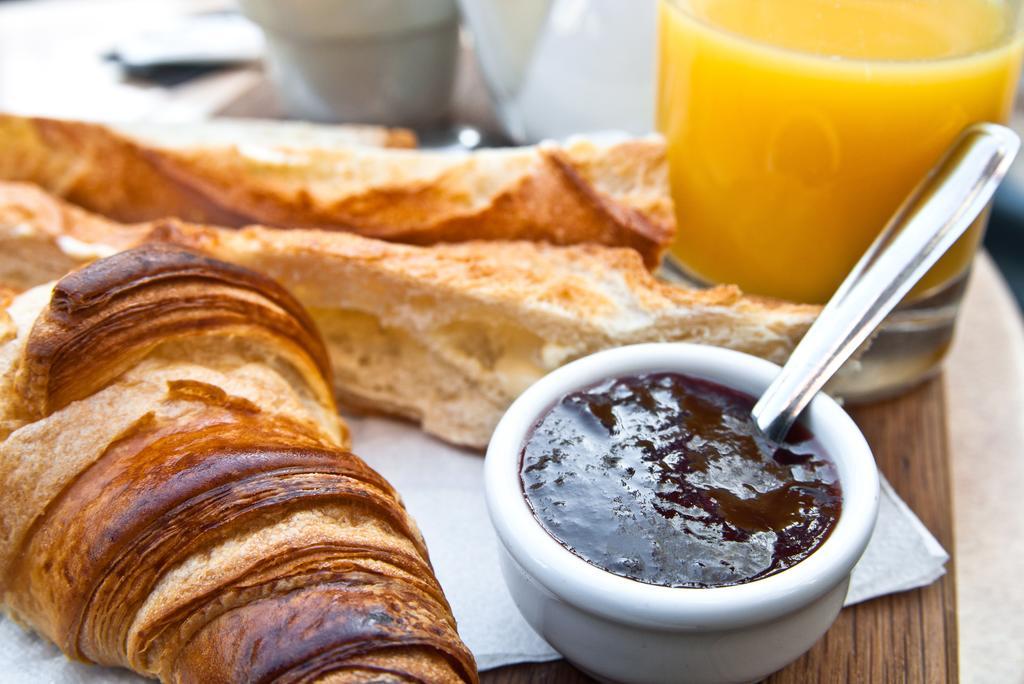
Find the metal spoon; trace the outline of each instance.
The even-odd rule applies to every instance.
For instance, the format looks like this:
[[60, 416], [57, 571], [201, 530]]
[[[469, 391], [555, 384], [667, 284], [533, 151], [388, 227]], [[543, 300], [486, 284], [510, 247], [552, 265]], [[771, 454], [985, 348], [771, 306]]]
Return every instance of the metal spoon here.
[[781, 443], [805, 406], [902, 299], [984, 210], [1020, 148], [1020, 139], [1012, 130], [1000, 125], [985, 123], [968, 127], [902, 205], [832, 297], [777, 376], [751, 411], [760, 430], [774, 443]]

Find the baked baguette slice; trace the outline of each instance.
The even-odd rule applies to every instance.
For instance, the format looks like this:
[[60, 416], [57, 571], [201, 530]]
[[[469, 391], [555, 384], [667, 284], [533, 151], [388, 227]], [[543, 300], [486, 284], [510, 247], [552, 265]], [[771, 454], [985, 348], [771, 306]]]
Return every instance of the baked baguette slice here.
[[432, 572], [422, 538], [389, 483], [344, 448], [345, 433], [330, 395], [326, 352], [310, 320], [290, 294], [262, 275], [173, 247], [152, 244], [115, 255], [17, 297], [0, 317], [0, 598], [10, 616], [57, 644], [71, 658], [126, 668], [168, 682], [475, 682], [474, 660], [457, 635], [451, 611]]
[[660, 282], [647, 272], [635, 251], [594, 246], [557, 247], [527, 242], [475, 242], [418, 247], [392, 244], [346, 234], [307, 230], [281, 231], [257, 227], [231, 230], [166, 221], [128, 226], [98, 218], [25, 184], [0, 184], [0, 283], [19, 289], [60, 276], [65, 269], [152, 239], [175, 243], [263, 272], [284, 285], [307, 307], [324, 336], [333, 367], [338, 396], [347, 404], [412, 419], [432, 434], [458, 444], [483, 448], [503, 411], [524, 388], [549, 371], [580, 356], [609, 347], [650, 341], [685, 341], [722, 345], [782, 363], [817, 314], [817, 307], [782, 303], [743, 296], [734, 286], [695, 291]]
[[243, 150], [239, 153], [273, 157], [289, 150], [294, 154], [329, 154], [331, 150], [346, 150], [356, 146], [383, 147], [415, 147], [415, 136], [409, 131], [365, 126], [326, 126], [296, 123], [227, 120], [181, 125], [139, 124], [99, 124], [76, 121], [0, 114], [0, 175], [1, 179], [31, 181], [92, 210], [121, 220], [136, 221], [168, 216], [223, 223], [244, 222], [234, 210], [182, 183], [172, 182], [163, 170], [165, 149], [215, 157], [219, 150]]
[[[207, 133], [189, 133], [190, 127], [153, 134], [153, 127], [107, 127], [79, 122], [0, 115], [0, 179], [32, 182], [85, 208], [117, 220], [130, 222], [176, 217], [190, 221], [235, 227], [255, 223], [279, 227], [311, 227], [352, 232], [380, 239], [421, 245], [482, 239], [523, 239], [563, 244], [592, 243], [631, 247], [642, 253], [648, 266], [655, 267], [676, 230], [663, 143], [653, 138], [603, 146], [586, 141], [464, 154], [434, 153], [362, 146], [310, 145], [300, 132], [263, 135], [260, 129], [234, 136], [230, 127]], [[393, 143], [398, 134], [391, 133], [384, 142]]]

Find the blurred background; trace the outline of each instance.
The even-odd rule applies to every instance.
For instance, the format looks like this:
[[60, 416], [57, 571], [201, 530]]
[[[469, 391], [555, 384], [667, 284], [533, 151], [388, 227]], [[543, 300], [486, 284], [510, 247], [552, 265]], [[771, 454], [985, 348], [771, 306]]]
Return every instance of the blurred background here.
[[[96, 120], [190, 121], [210, 116], [293, 118], [381, 123], [415, 128], [425, 146], [461, 148], [522, 143], [584, 131], [642, 133], [651, 129], [654, 99], [655, 1], [581, 0], [350, 0], [344, 22], [324, 21], [338, 5], [330, 0], [63, 0], [0, 0], [0, 111]], [[985, 244], [1014, 291], [1019, 305], [1024, 303], [1024, 161], [1019, 160], [997, 198]], [[1024, 134], [1024, 102], [1019, 99], [1013, 127]]]

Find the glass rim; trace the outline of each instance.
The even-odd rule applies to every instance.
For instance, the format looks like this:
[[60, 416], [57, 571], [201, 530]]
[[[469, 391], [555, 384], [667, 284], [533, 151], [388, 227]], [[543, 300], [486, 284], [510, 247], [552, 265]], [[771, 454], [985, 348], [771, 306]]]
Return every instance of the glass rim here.
[[998, 41], [983, 49], [960, 54], [929, 58], [888, 58], [854, 57], [817, 52], [785, 46], [749, 36], [717, 25], [700, 16], [689, 7], [690, 0], [658, 0], [661, 5], [669, 5], [710, 32], [758, 49], [776, 53], [787, 57], [805, 59], [824, 62], [833, 66], [842, 64], [857, 65], [869, 64], [875, 66], [896, 68], [914, 66], [941, 65], [949, 62], [983, 57], [1005, 48], [1024, 39], [1024, 12], [1019, 11], [1020, 0], [1014, 3], [1019, 6], [1014, 16], [1013, 26]]

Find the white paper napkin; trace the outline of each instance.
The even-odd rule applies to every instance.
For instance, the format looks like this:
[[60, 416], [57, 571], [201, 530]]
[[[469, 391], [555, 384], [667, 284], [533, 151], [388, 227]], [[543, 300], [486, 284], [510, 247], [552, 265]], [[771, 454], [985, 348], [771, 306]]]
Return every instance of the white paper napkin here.
[[[462, 636], [482, 670], [515, 663], [552, 660], [559, 657], [522, 619], [505, 587], [498, 565], [496, 539], [488, 519], [483, 495], [482, 458], [479, 454], [452, 447], [424, 435], [413, 426], [379, 418], [350, 419], [356, 451], [398, 489], [426, 538], [436, 573], [451, 603]], [[948, 555], [884, 480], [878, 524], [864, 556], [854, 571], [846, 605], [891, 593], [927, 585], [943, 575]], [[6, 619], [0, 619], [0, 681], [8, 683], [94, 684], [100, 682], [140, 682], [147, 681], [128, 673], [67, 662], [55, 647], [23, 631]]]

